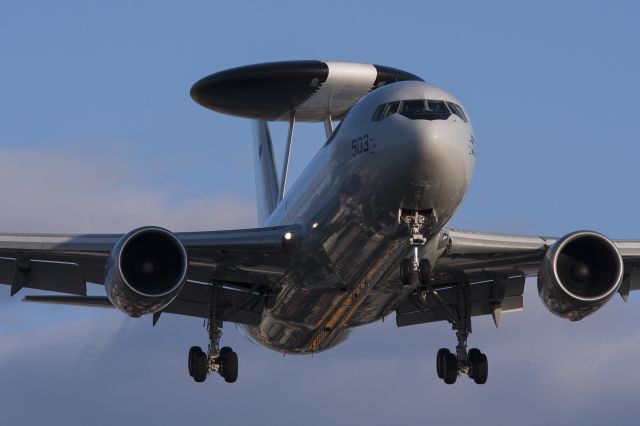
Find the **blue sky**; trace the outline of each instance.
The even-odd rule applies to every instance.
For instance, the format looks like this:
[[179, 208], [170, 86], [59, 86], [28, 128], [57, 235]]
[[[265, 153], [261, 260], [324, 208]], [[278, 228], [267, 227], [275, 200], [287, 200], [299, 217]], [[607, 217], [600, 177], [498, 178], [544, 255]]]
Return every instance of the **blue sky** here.
[[[123, 232], [141, 224], [158, 224], [177, 230], [214, 229], [255, 225], [255, 208], [249, 122], [204, 110], [189, 98], [189, 87], [199, 78], [224, 68], [265, 61], [296, 59], [348, 60], [382, 64], [408, 70], [453, 93], [469, 111], [476, 131], [478, 159], [472, 190], [453, 222], [454, 226], [488, 231], [556, 235], [587, 227], [615, 238], [640, 238], [637, 191], [640, 123], [637, 43], [640, 8], [636, 2], [363, 2], [188, 2], [4, 1], [0, 7], [0, 232]], [[205, 334], [198, 320], [165, 316], [154, 330], [149, 319], [133, 320], [111, 311], [28, 306], [8, 297], [8, 288], [0, 300], [0, 410], [13, 424], [55, 419], [64, 424], [132, 424], [152, 420], [157, 424], [219, 420], [219, 424], [328, 424], [412, 424], [490, 420], [494, 423], [634, 423], [635, 391], [640, 390], [640, 370], [630, 361], [640, 356], [637, 326], [640, 314], [637, 297], [625, 305], [617, 297], [600, 312], [580, 323], [567, 323], [546, 313], [529, 281], [524, 313], [505, 316], [502, 330], [495, 331], [490, 319], [478, 319], [470, 342], [490, 355], [490, 383], [481, 388], [466, 380], [448, 388], [435, 378], [434, 355], [439, 346], [453, 346], [453, 335], [446, 324], [396, 329], [393, 319], [357, 330], [344, 345], [313, 358], [283, 357], [248, 343], [233, 327], [225, 327], [225, 339], [241, 356], [240, 380], [234, 387], [213, 379], [196, 386], [186, 374], [186, 350], [193, 344], [205, 345]], [[299, 125], [292, 154], [294, 178], [323, 142], [321, 126]], [[281, 153], [286, 129], [277, 125], [273, 134]]]

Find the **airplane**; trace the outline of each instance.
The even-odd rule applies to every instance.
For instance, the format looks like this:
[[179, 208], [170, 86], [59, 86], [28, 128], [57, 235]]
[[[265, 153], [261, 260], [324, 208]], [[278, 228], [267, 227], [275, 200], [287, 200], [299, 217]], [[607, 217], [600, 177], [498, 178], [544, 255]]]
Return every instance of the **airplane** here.
[[[447, 225], [467, 195], [476, 159], [476, 139], [468, 111], [448, 92], [408, 72], [380, 65], [309, 60], [256, 64], [217, 72], [194, 83], [190, 96], [199, 104], [211, 110], [252, 120], [258, 228], [196, 232], [173, 232], [157, 226], [145, 226], [124, 234], [0, 234], [0, 282], [9, 285], [12, 296], [24, 288], [52, 291], [62, 294], [24, 296], [24, 301], [82, 306], [114, 307], [131, 317], [151, 316], [154, 327], [163, 313], [205, 318], [209, 342], [207, 352], [194, 345], [188, 352], [188, 373], [197, 382], [204, 382], [210, 374], [219, 374], [229, 384], [238, 378], [238, 355], [229, 347], [220, 347], [223, 323], [235, 323], [254, 342], [284, 354], [313, 354], [330, 349], [345, 340], [353, 328], [381, 320], [394, 312], [398, 327], [435, 322], [449, 322], [458, 341], [454, 351], [442, 347], [436, 354], [436, 375], [448, 385], [464, 374], [480, 385], [488, 379], [488, 357], [477, 348], [467, 349], [472, 317], [491, 315], [497, 328], [504, 313], [522, 310], [525, 278], [537, 276], [538, 295], [551, 313], [575, 322], [595, 312], [617, 293], [627, 300], [631, 291], [639, 289], [640, 241], [614, 241], [597, 232], [578, 230], [559, 238], [486, 233], [451, 228]], [[326, 141], [295, 182], [287, 188], [290, 155], [296, 123], [323, 123]], [[268, 122], [289, 122], [285, 153], [280, 173], [277, 169]], [[105, 296], [88, 296], [86, 282], [104, 284]]]

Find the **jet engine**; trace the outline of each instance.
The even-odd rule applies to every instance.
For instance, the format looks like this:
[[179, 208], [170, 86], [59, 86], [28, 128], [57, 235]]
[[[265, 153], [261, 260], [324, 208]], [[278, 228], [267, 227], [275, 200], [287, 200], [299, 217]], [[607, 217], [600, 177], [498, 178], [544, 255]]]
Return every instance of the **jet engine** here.
[[622, 258], [615, 244], [601, 234], [589, 231], [579, 231], [570, 234], [560, 239], [547, 251], [538, 274], [538, 289], [539, 295], [546, 307], [553, 313], [561, 317], [574, 321], [581, 319], [601, 308], [614, 294], [619, 288], [622, 282], [624, 265]]
[[168, 230], [157, 227], [144, 227], [135, 230], [125, 235], [115, 244], [106, 263], [105, 276], [105, 287], [107, 295], [113, 305], [130, 316], [135, 317], [160, 311], [173, 301], [185, 283], [188, 263], [186, 251], [183, 245], [177, 237]]

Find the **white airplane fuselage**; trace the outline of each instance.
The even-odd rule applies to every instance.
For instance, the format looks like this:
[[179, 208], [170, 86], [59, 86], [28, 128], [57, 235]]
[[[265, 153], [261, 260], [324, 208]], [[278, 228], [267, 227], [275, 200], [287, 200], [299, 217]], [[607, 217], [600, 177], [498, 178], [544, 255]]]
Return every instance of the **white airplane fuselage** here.
[[445, 101], [460, 105], [459, 101], [441, 89], [423, 82], [408, 81], [391, 84], [376, 90], [361, 99], [351, 110], [329, 140], [319, 151], [287, 193], [264, 225], [300, 224], [305, 230], [303, 246], [279, 284], [280, 291], [258, 326], [242, 326], [247, 334], [259, 344], [281, 352], [305, 354], [326, 350], [345, 339], [350, 328], [384, 318], [416, 285], [402, 285], [399, 275], [399, 264], [410, 252], [408, 227], [398, 222], [400, 209], [429, 212], [425, 233], [430, 245], [461, 204], [468, 190], [475, 163], [475, 141], [471, 122], [453, 113], [446, 119], [410, 118], [397, 112], [377, 121], [373, 117], [378, 107], [398, 101], [422, 100]]

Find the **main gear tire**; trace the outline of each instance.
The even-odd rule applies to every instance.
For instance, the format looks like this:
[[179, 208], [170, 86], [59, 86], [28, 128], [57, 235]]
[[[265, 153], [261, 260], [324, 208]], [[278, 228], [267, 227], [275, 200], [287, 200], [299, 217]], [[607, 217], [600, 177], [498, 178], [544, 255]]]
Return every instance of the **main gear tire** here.
[[208, 357], [205, 353], [200, 350], [195, 356], [194, 359], [193, 369], [193, 373], [192, 377], [196, 382], [201, 383], [205, 381], [207, 377], [209, 368]]
[[476, 384], [485, 384], [487, 380], [488, 376], [488, 361], [487, 356], [483, 353], [479, 353], [475, 358], [474, 362], [472, 365], [473, 375], [473, 379]]
[[197, 346], [192, 346], [189, 351], [188, 358], [188, 370], [190, 377], [194, 377], [194, 371], [195, 359], [198, 353], [202, 352], [201, 348]]
[[221, 366], [220, 373], [221, 375], [227, 383], [233, 383], [237, 380], [238, 374], [238, 357], [236, 353], [229, 347], [224, 347], [220, 349], [219, 361]]
[[445, 348], [442, 348], [438, 350], [436, 358], [436, 366], [437, 374], [440, 379], [444, 379], [444, 374], [445, 376], [444, 369], [444, 358], [447, 354], [451, 354], [449, 350]]
[[443, 360], [444, 372], [443, 370], [444, 375], [443, 379], [445, 384], [453, 384], [456, 382], [458, 374], [458, 362], [456, 357], [453, 353], [449, 353], [444, 356]]

